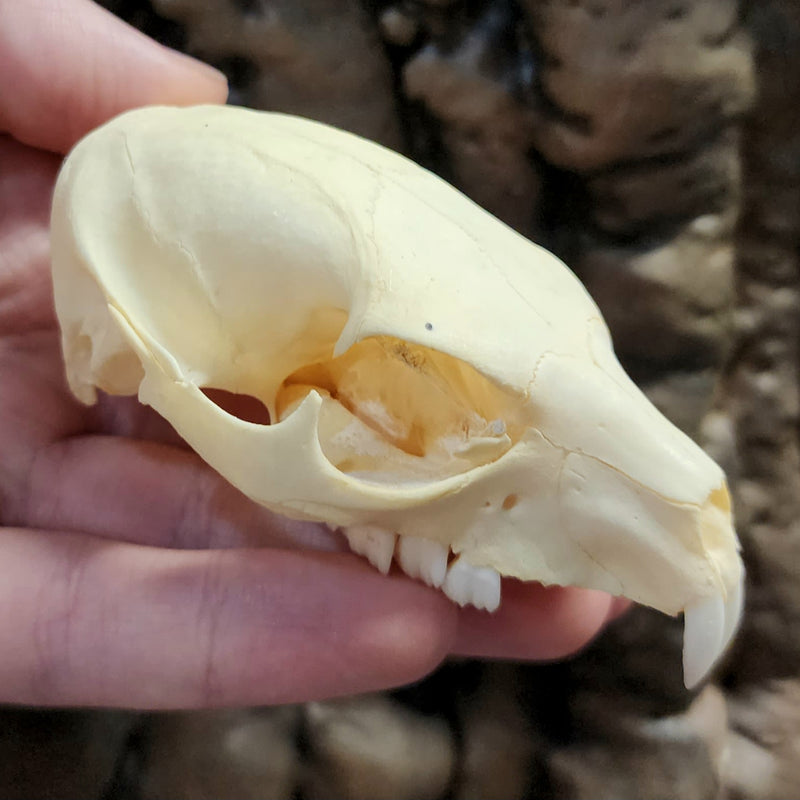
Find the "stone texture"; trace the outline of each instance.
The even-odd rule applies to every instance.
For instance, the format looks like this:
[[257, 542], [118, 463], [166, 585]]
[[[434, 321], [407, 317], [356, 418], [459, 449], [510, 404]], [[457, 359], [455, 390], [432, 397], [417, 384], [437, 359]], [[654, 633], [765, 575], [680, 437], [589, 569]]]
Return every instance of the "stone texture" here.
[[[711, 368], [683, 372], [677, 371], [640, 383], [642, 389], [654, 405], [688, 435], [701, 441], [706, 450], [710, 450], [710, 443], [706, 440], [716, 435], [718, 439], [714, 442], [719, 450], [731, 446], [729, 437], [720, 442], [719, 438], [730, 436], [730, 426], [725, 420], [719, 421], [712, 418], [713, 408], [713, 397], [718, 377], [715, 369]], [[717, 462], [730, 458], [727, 452], [713, 454]]]
[[[370, 17], [358, 0], [198, 0], [153, 0], [152, 7], [159, 17], [180, 26], [184, 49], [225, 71], [230, 80], [232, 103], [311, 117], [354, 132], [397, 149], [403, 147], [392, 94], [392, 75]], [[112, 0], [112, 9], [135, 17], [139, 5]]]
[[529, 155], [534, 136], [533, 115], [519, 100], [514, 90], [519, 78], [520, 55], [508, 43], [513, 41], [518, 21], [511, 7], [497, 3], [457, 32], [456, 37], [434, 37], [408, 60], [402, 72], [404, 94], [409, 100], [421, 102], [438, 124], [441, 147], [445, 155], [440, 164], [431, 164], [478, 203], [520, 231], [529, 232], [536, 226], [541, 177]]
[[[132, 739], [110, 737], [93, 781], [71, 785], [57, 730], [67, 730], [80, 751], [94, 737], [42, 711], [36, 731], [10, 738], [18, 786], [33, 786], [25, 796], [202, 797], [307, 797], [776, 798], [800, 795], [797, 749], [800, 738], [800, 350], [800, 3], [796, 0], [470, 0], [105, 0], [106, 5], [158, 39], [201, 56], [228, 72], [234, 102], [313, 116], [395, 146], [439, 173], [514, 227], [553, 248], [580, 274], [608, 318], [621, 359], [657, 405], [725, 465], [732, 483], [749, 577], [747, 615], [739, 642], [715, 674], [715, 685], [691, 695], [681, 687], [681, 621], [637, 608], [570, 663], [538, 666], [454, 663], [405, 691], [296, 708], [152, 716]], [[29, 782], [39, 763], [48, 763], [51, 792]], [[111, 776], [114, 751], [126, 767]]]
[[598, 702], [606, 707], [606, 714], [614, 713], [644, 720], [673, 716], [683, 713], [693, 698], [683, 687], [681, 666], [682, 622], [645, 608], [636, 607], [624, 618], [615, 622], [601, 637], [571, 662], [562, 667], [564, 686], [564, 711], [571, 729], [578, 732], [594, 728]]
[[750, 7], [750, 22], [758, 48], [759, 101], [745, 131], [744, 164], [745, 208], [741, 224], [737, 263], [737, 350], [728, 381], [727, 404], [735, 424], [739, 454], [740, 478], [736, 485], [736, 505], [749, 571], [748, 613], [740, 640], [735, 676], [738, 684], [796, 675], [800, 669], [800, 417], [800, 262], [800, 81], [800, 5], [768, 0]]
[[598, 698], [594, 724], [602, 730], [602, 738], [591, 739], [553, 750], [548, 757], [549, 774], [554, 797], [575, 800], [609, 800], [632, 797], [648, 800], [668, 797], [677, 800], [714, 800], [720, 796], [721, 779], [727, 724], [726, 703], [721, 691], [708, 686], [683, 715], [647, 720], [618, 713]]
[[598, 229], [611, 236], [652, 240], [655, 235], [670, 235], [687, 220], [701, 220], [708, 225], [726, 228], [729, 236], [739, 198], [740, 170], [738, 129], [730, 127], [697, 149], [658, 161], [643, 160], [603, 171], [590, 177], [586, 184], [590, 199], [592, 222]]
[[311, 800], [335, 797], [356, 800], [431, 800], [445, 796], [453, 778], [456, 762], [456, 749], [450, 726], [438, 715], [422, 715], [387, 697], [374, 696], [326, 703], [311, 703], [306, 706], [306, 753], [301, 791], [302, 796]]
[[729, 344], [733, 295], [732, 278], [733, 251], [730, 227], [710, 216], [696, 219], [670, 239], [655, 243], [644, 241], [629, 245], [610, 244], [587, 238], [582, 252], [573, 263], [579, 276], [602, 309], [613, 335], [617, 351], [622, 360], [648, 367], [645, 373], [677, 369], [694, 370], [719, 366]]
[[765, 685], [752, 688], [739, 694], [730, 704], [731, 729], [726, 740], [725, 781], [729, 800], [746, 800], [751, 797], [772, 800], [796, 796], [800, 782], [800, 681], [794, 680], [772, 681]]
[[143, 741], [139, 781], [141, 800], [258, 800], [262, 798], [290, 798], [299, 779], [300, 759], [296, 744], [301, 712], [296, 708], [229, 711], [160, 714], [152, 717], [141, 733]]
[[540, 70], [532, 82], [533, 108], [537, 115], [537, 148], [549, 162], [573, 171], [590, 172], [616, 164], [691, 151], [741, 115], [750, 105], [753, 89], [749, 42], [739, 23], [738, 3], [733, 0], [655, 0], [645, 3], [622, 0], [525, 0], [521, 5], [526, 9], [540, 56]]
[[0, 710], [0, 796], [5, 800], [71, 800], [75, 798], [102, 798], [107, 788], [113, 783], [119, 759], [134, 721], [134, 715], [117, 712], [85, 711], [45, 711], [5, 708]]
[[536, 779], [536, 761], [540, 754], [541, 741], [524, 710], [519, 684], [519, 671], [510, 665], [489, 665], [481, 676], [481, 682], [475, 691], [456, 699], [456, 713], [458, 736], [460, 743], [460, 759], [451, 797], [455, 800], [514, 800], [528, 797]]

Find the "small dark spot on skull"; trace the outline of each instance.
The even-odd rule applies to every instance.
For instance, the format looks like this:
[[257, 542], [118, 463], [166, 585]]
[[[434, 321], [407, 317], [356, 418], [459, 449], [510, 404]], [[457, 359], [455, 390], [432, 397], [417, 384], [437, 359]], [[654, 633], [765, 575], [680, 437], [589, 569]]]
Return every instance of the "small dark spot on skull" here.
[[425, 329], [429, 331], [431, 331], [433, 328], [433, 324], [430, 322], [426, 322], [425, 325]]
[[491, 503], [488, 499], [484, 504], [484, 507], [491, 507]]
[[506, 511], [513, 509], [517, 504], [519, 499], [517, 494], [512, 493], [505, 497], [502, 504], [502, 509]]

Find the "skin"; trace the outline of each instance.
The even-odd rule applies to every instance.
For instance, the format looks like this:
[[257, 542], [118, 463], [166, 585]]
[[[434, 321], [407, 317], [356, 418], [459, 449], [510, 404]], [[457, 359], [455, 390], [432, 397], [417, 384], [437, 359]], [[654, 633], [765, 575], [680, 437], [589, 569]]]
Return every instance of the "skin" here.
[[154, 43], [87, 0], [0, 0], [0, 481], [0, 609], [0, 703], [145, 708], [188, 708], [293, 702], [387, 688], [420, 679], [450, 654], [522, 659], [556, 659], [576, 651], [625, 605], [597, 592], [506, 582], [502, 609], [495, 615], [455, 608], [444, 596], [396, 573], [385, 578], [348, 551], [339, 537], [320, 526], [286, 521], [249, 502], [190, 451], [165, 422], [130, 398], [103, 398], [95, 408], [82, 407], [65, 386], [49, 276], [48, 214], [51, 192], [61, 157], [83, 134], [123, 110], [141, 105], [225, 102], [228, 86], [218, 72]]

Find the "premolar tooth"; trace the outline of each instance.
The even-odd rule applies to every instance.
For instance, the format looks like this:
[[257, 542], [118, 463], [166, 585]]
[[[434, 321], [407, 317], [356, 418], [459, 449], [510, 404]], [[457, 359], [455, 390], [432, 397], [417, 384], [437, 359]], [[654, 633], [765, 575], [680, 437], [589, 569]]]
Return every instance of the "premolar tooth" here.
[[725, 647], [726, 615], [725, 602], [720, 594], [705, 599], [684, 611], [684, 637], [683, 658], [684, 682], [687, 688], [691, 689], [701, 682], [715, 664]]
[[501, 596], [501, 582], [499, 573], [492, 568], [474, 566], [461, 557], [452, 562], [448, 569], [442, 588], [445, 594], [452, 600], [462, 606], [470, 604], [478, 608], [493, 612], [499, 607]]
[[447, 547], [438, 542], [428, 539], [410, 536], [400, 536], [397, 547], [397, 559], [400, 566], [410, 577], [420, 579], [427, 584], [437, 588], [441, 586], [445, 578], [449, 551]]
[[390, 568], [395, 548], [396, 538], [395, 534], [380, 527], [368, 525], [357, 525], [342, 529], [352, 550], [358, 554], [364, 556], [383, 574], [387, 574]]

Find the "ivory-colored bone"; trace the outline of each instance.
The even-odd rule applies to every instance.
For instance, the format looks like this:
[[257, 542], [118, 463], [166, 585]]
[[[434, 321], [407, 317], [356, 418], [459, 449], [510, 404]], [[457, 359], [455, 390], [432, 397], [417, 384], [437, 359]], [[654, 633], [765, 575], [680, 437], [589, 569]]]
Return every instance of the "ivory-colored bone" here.
[[[690, 609], [692, 637], [702, 643], [704, 626], [721, 628], [713, 653], [690, 652], [686, 675], [704, 672], [733, 633], [741, 605], [742, 569], [723, 472], [701, 449], [657, 412], [620, 368], [600, 312], [576, 278], [557, 258], [514, 232], [437, 177], [397, 154], [355, 136], [304, 119], [227, 107], [152, 108], [126, 113], [85, 138], [67, 159], [57, 183], [52, 220], [53, 277], [69, 383], [82, 402], [94, 402], [97, 388], [113, 394], [134, 394], [161, 413], [208, 463], [254, 500], [286, 515], [385, 533], [358, 537], [358, 548], [381, 547], [375, 562], [386, 565], [395, 536], [430, 539], [458, 557], [466, 577], [485, 567], [519, 579], [603, 589], [672, 614]], [[204, 387], [257, 396], [270, 411], [272, 425], [250, 424], [227, 413], [203, 394]], [[459, 598], [474, 590], [459, 577]]]

